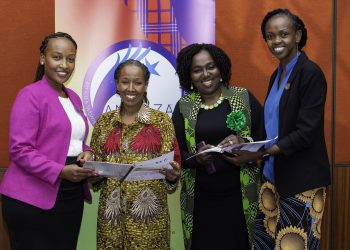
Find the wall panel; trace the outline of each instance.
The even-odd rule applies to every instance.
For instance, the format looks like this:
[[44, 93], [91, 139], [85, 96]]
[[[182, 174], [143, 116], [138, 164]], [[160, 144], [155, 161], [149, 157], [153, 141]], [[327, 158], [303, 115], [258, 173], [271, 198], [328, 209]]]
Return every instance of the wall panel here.
[[[0, 64], [1, 71], [0, 72], [1, 85], [0, 100], [0, 112], [2, 116], [0, 120], [0, 183], [4, 172], [9, 162], [8, 145], [8, 130], [10, 110], [15, 97], [19, 89], [33, 81], [38, 60], [39, 52], [39, 47], [43, 37], [50, 33], [54, 32], [54, 0], [26, 0], [20, 1], [0, 0], [0, 34], [1, 40], [0, 53], [1, 57]], [[0, 212], [0, 249], [5, 250], [10, 249], [6, 229]], [[1, 196], [0, 198], [0, 208], [1, 210]]]
[[3, 116], [0, 120], [0, 167], [5, 167], [9, 164], [8, 143], [9, 115], [11, 107], [18, 90], [34, 80], [35, 72], [39, 56], [39, 46], [44, 36], [50, 33], [54, 32], [54, 0], [26, 0], [20, 1], [0, 0], [0, 34], [1, 40], [0, 53], [1, 57], [0, 64], [1, 71], [0, 72], [1, 85], [0, 100], [0, 112]]
[[333, 233], [333, 249], [337, 250], [341, 250], [350, 249], [350, 198], [350, 168], [344, 168], [336, 167], [334, 173], [334, 180], [333, 184], [334, 194], [334, 219], [333, 226], [334, 224]]
[[[5, 222], [3, 221], [1, 205], [1, 195], [0, 197], [0, 249], [5, 250], [10, 250], [10, 248], [8, 236]], [[0, 173], [0, 183], [1, 181], [3, 175], [4, 174]]]
[[[308, 30], [308, 39], [307, 44], [304, 49], [310, 58], [320, 65], [324, 72], [328, 83], [328, 92], [325, 115], [325, 130], [329, 156], [331, 154], [331, 134], [332, 60], [332, 1], [322, 1], [322, 5], [317, 1], [289, 0], [280, 1], [276, 0], [264, 1], [253, 1], [235, 0], [233, 1], [216, 1], [217, 25], [216, 44], [228, 53], [233, 63], [233, 78], [232, 83], [237, 85], [246, 87], [253, 92], [262, 103], [264, 101], [270, 75], [277, 66], [278, 62], [269, 52], [263, 39], [260, 28], [261, 22], [267, 12], [277, 8], [285, 8], [289, 9], [303, 20]], [[330, 236], [331, 194], [330, 189], [328, 189], [327, 204], [322, 227], [322, 240], [321, 241], [322, 249], [329, 249]]]
[[323, 70], [326, 76], [329, 88], [327, 99], [325, 124], [326, 138], [330, 154], [331, 105], [331, 79], [332, 39], [331, 35], [332, 25], [332, 0], [323, 1], [321, 6], [318, 1], [285, 0], [282, 5], [280, 0], [260, 1], [253, 1], [236, 0], [232, 1], [216, 1], [216, 18], [217, 22], [216, 31], [216, 44], [224, 49], [229, 55], [233, 63], [233, 68], [232, 83], [250, 89], [263, 103], [267, 89], [270, 75], [277, 66], [278, 62], [271, 54], [268, 50], [262, 36], [260, 29], [261, 21], [267, 12], [277, 8], [285, 8], [289, 9], [300, 17], [304, 22], [308, 31], [308, 41], [305, 50], [310, 59], [314, 60]]
[[350, 165], [349, 143], [350, 139], [350, 97], [349, 99], [350, 91], [350, 49], [349, 45], [350, 33], [350, 2], [346, 0], [337, 0], [337, 32], [336, 55], [336, 115], [335, 159], [336, 164], [345, 164]]

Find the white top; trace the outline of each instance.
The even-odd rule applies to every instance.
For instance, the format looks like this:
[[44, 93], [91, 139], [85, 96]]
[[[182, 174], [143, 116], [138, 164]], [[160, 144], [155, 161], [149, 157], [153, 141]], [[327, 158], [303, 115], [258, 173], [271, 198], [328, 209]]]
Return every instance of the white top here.
[[82, 152], [83, 150], [83, 142], [85, 134], [85, 130], [86, 130], [84, 121], [82, 117], [78, 111], [75, 108], [73, 104], [69, 98], [58, 97], [71, 123], [71, 136], [69, 148], [67, 156], [76, 156]]

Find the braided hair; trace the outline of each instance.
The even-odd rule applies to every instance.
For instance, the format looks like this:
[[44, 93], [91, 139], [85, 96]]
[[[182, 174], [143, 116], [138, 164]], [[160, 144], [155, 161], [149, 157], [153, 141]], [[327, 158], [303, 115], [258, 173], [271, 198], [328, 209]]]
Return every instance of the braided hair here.
[[[39, 51], [40, 49], [40, 55], [45, 54], [46, 49], [48, 45], [50, 39], [57, 38], [66, 38], [72, 42], [76, 50], [77, 48], [77, 44], [73, 38], [68, 34], [63, 32], [56, 32], [45, 37], [42, 42]], [[36, 81], [40, 80], [43, 76], [45, 72], [44, 67], [45, 66], [40, 63], [40, 59], [39, 61], [35, 76], [35, 80], [33, 81]]]
[[[144, 76], [145, 81], [148, 82], [150, 78], [150, 72], [147, 66], [144, 65], [144, 64], [137, 60], [133, 59], [129, 59], [125, 61], [120, 63], [117, 67], [114, 73], [114, 79], [116, 84], [120, 77], [121, 71], [125, 66], [133, 65], [138, 67], [141, 68], [142, 71]], [[145, 92], [144, 95], [144, 101], [147, 103], [149, 103], [149, 101], [147, 97], [147, 92]], [[117, 94], [119, 94], [118, 90], [117, 89]]]
[[119, 64], [114, 73], [114, 80], [117, 81], [118, 81], [121, 73], [121, 71], [125, 66], [132, 65], [136, 66], [141, 68], [143, 72], [145, 81], [147, 81], [148, 83], [150, 76], [150, 72], [148, 68], [144, 64], [137, 60], [133, 59], [129, 59]]
[[262, 22], [261, 26], [261, 30], [263, 38], [266, 42], [266, 25], [267, 23], [273, 16], [278, 15], [284, 15], [288, 17], [291, 21], [294, 27], [295, 31], [301, 30], [302, 34], [301, 39], [298, 44], [298, 49], [300, 52], [302, 48], [306, 45], [307, 37], [307, 30], [305, 26], [303, 21], [297, 16], [295, 15], [287, 9], [275, 9], [275, 10], [268, 12], [265, 16]]
[[[192, 83], [191, 74], [192, 60], [194, 56], [203, 50], [207, 51], [210, 54], [219, 70], [222, 80], [223, 86], [228, 86], [231, 76], [231, 61], [227, 54], [220, 48], [212, 44], [204, 44], [206, 43], [201, 44], [195, 43], [183, 48], [178, 54], [176, 62], [176, 72], [179, 78], [180, 84], [183, 90], [188, 92], [193, 91], [191, 88]], [[196, 90], [194, 85], [193, 88]]]

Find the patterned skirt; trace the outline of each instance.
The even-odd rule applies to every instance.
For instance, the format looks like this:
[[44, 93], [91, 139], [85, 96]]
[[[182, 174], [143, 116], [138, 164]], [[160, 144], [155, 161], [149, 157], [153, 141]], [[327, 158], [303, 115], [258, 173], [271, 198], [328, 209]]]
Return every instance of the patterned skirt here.
[[326, 188], [324, 187], [314, 189], [289, 197], [282, 197], [277, 193], [274, 185], [269, 182], [265, 182], [260, 189], [259, 202], [259, 207], [255, 223], [254, 238], [254, 249], [319, 249], [320, 245], [321, 231], [321, 225], [326, 196]]

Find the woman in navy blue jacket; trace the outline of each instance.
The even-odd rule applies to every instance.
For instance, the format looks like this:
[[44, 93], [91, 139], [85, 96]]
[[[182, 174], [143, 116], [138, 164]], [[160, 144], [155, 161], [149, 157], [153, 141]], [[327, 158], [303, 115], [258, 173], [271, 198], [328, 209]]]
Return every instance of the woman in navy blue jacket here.
[[307, 37], [307, 31], [302, 20], [287, 9], [277, 9], [268, 13], [263, 20], [261, 27], [262, 34], [272, 55], [278, 59], [280, 64], [271, 77], [264, 107], [264, 120], [266, 139], [273, 139], [278, 137], [261, 151], [254, 153], [242, 151], [235, 151], [238, 157], [234, 158], [233, 163], [238, 164], [264, 158], [263, 171], [263, 177], [259, 200], [259, 209], [255, 224], [254, 241], [255, 249], [277, 249], [293, 247], [297, 249], [319, 249], [321, 222], [324, 209], [326, 193], [326, 186], [330, 184], [330, 169], [324, 135], [324, 111], [327, 89], [327, 84], [323, 73], [319, 66], [310, 60], [302, 49], [306, 43]]

